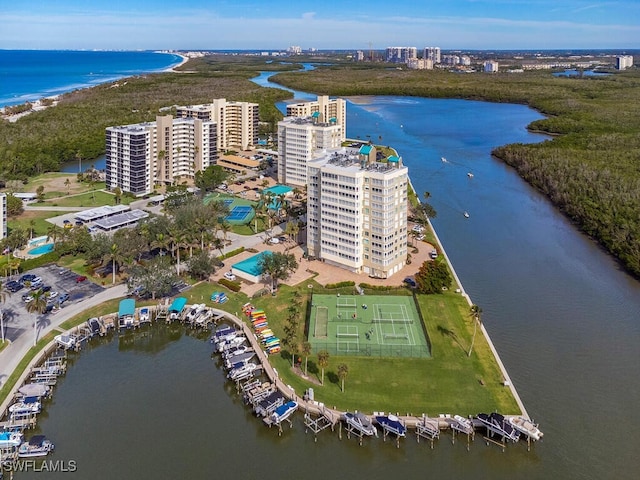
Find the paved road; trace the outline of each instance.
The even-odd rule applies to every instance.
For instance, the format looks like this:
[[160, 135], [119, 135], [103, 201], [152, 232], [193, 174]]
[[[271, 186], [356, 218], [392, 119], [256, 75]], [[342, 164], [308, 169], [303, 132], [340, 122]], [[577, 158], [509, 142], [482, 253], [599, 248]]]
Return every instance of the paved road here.
[[[69, 305], [59, 311], [57, 314], [48, 316], [50, 323], [45, 327], [38, 330], [38, 338], [41, 338], [51, 331], [58, 327], [61, 323], [82, 312], [89, 309], [93, 306], [109, 300], [123, 297], [127, 294], [127, 289], [126, 285], [117, 285], [117, 286], [106, 289], [96, 295], [74, 304]], [[21, 333], [10, 345], [0, 352], [0, 385], [4, 384], [7, 378], [9, 377], [25, 355], [33, 345], [34, 339], [33, 329], [25, 329]]]

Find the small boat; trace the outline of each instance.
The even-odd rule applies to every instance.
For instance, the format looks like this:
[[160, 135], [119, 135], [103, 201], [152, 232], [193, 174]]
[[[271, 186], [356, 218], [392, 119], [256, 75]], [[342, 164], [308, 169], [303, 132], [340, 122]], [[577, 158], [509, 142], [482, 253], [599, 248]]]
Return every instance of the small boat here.
[[468, 435], [472, 434], [474, 431], [473, 423], [470, 419], [463, 417], [459, 415], [454, 415], [453, 420], [454, 418], [454, 423], [451, 424], [451, 428], [460, 432], [464, 433]]
[[486, 427], [488, 431], [495, 433], [506, 439], [516, 442], [519, 438], [520, 432], [513, 427], [505, 418], [502, 414], [495, 413], [488, 414], [482, 413], [478, 414], [476, 418]]
[[463, 214], [465, 218], [469, 218], [470, 216], [468, 212], [466, 211], [465, 210]]
[[202, 311], [206, 308], [206, 304], [202, 303], [203, 304], [195, 304], [187, 314], [186, 317], [186, 321], [191, 322], [193, 322]]
[[445, 157], [441, 157], [441, 160], [443, 163], [447, 163], [447, 159]]
[[38, 457], [45, 456], [54, 449], [54, 445], [43, 435], [36, 435], [31, 438], [29, 442], [23, 442], [18, 449], [18, 457], [23, 458]]
[[234, 347], [240, 346], [246, 342], [246, 337], [239, 335], [234, 335], [234, 336], [223, 341], [216, 343], [218, 352], [224, 352]]
[[102, 334], [102, 325], [100, 321], [97, 317], [93, 317], [88, 320], [87, 321], [87, 326], [88, 326], [92, 336], [94, 335], [98, 335]]
[[139, 311], [139, 322], [141, 323], [145, 323], [150, 321], [150, 309], [147, 307], [142, 307]]
[[76, 345], [76, 336], [72, 335], [59, 334], [54, 337], [56, 344], [60, 347], [64, 349], [74, 348]]
[[224, 363], [227, 369], [231, 369], [239, 367], [245, 364], [255, 356], [255, 351], [250, 351], [245, 353], [244, 353], [227, 358]]
[[4, 432], [0, 432], [0, 450], [18, 448], [23, 442], [23, 434], [18, 431], [6, 431]]
[[246, 345], [241, 345], [237, 346], [234, 346], [222, 352], [222, 356], [226, 359], [230, 359], [233, 357], [253, 350], [252, 348]]
[[508, 418], [508, 422], [517, 430], [522, 433], [526, 435], [530, 438], [537, 441], [541, 439], [544, 435], [539, 429], [537, 424], [535, 424], [530, 420], [524, 417], [520, 416], [516, 416]]
[[298, 403], [294, 401], [289, 401], [276, 408], [276, 410], [272, 413], [271, 417], [272, 423], [278, 424], [290, 417], [298, 408]]
[[374, 435], [377, 436], [377, 430], [376, 428], [368, 417], [360, 412], [354, 412], [356, 413], [346, 412], [344, 415], [344, 419], [347, 424], [348, 425], [363, 435], [372, 436]]
[[467, 175], [469, 178], [473, 178], [474, 176], [474, 174], [470, 172], [468, 172]]
[[375, 417], [377, 423], [388, 433], [392, 433], [400, 437], [404, 437], [406, 434], [406, 427], [400, 420], [397, 416], [391, 414], [387, 415], [379, 415]]
[[40, 413], [41, 409], [41, 404], [38, 397], [25, 397], [21, 402], [15, 403], [9, 407], [9, 412], [14, 415], [31, 414], [35, 414]]
[[258, 368], [258, 365], [254, 363], [247, 363], [237, 368], [231, 369], [228, 374], [228, 378], [234, 381], [241, 380], [252, 376], [254, 371]]

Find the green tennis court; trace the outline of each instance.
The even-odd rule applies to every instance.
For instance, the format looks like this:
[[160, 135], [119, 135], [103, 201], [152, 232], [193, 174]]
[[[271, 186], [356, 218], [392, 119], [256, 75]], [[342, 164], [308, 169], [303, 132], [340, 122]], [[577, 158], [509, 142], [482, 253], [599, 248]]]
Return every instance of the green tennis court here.
[[383, 356], [396, 357], [430, 357], [430, 350], [427, 334], [413, 297], [409, 296], [339, 295], [318, 295], [313, 295], [309, 324], [309, 340], [314, 351], [326, 350], [333, 355]]

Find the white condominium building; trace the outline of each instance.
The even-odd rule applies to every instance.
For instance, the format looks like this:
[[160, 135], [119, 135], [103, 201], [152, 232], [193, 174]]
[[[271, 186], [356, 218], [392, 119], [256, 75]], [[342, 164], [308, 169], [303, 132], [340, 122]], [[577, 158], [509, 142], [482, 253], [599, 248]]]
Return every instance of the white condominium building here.
[[193, 179], [196, 173], [215, 163], [217, 157], [216, 130], [216, 123], [195, 118], [184, 118], [174, 119], [171, 115], [157, 117], [155, 122], [112, 127], [106, 128], [106, 187], [110, 190], [118, 187], [124, 192], [129, 192], [137, 196], [144, 195], [151, 192], [155, 183], [172, 184], [183, 179]]
[[177, 107], [176, 116], [183, 118], [197, 118], [202, 120], [213, 121], [217, 123], [218, 150], [223, 151], [232, 149], [241, 150], [246, 150], [257, 144], [259, 131], [259, 105], [255, 103], [228, 101], [223, 98], [216, 99], [210, 104]]
[[441, 51], [440, 47], [425, 47], [424, 49], [423, 58], [426, 59], [430, 60], [435, 64], [437, 64], [441, 62]]
[[405, 63], [410, 60], [417, 58], [417, 47], [386, 47], [386, 53], [385, 58], [387, 62], [396, 63]]
[[629, 55], [624, 55], [620, 56], [616, 56], [616, 69], [620, 70], [624, 70], [625, 69], [633, 66], [633, 56]]
[[342, 142], [346, 139], [346, 101], [340, 98], [330, 99], [329, 96], [318, 96], [316, 101], [311, 101], [298, 103], [287, 105], [287, 116], [300, 117], [307, 117], [312, 116], [320, 123], [336, 124], [340, 126]]
[[321, 155], [323, 150], [339, 148], [342, 142], [342, 131], [340, 125], [333, 123], [323, 123], [318, 120], [320, 115], [315, 111], [314, 116], [304, 117], [286, 117], [278, 123], [278, 179], [280, 183], [302, 187], [307, 184], [307, 165], [309, 161]]
[[307, 191], [308, 200], [307, 213], [307, 239], [308, 255], [313, 256], [327, 263], [341, 267], [356, 273], [363, 273], [375, 278], [388, 278], [403, 268], [407, 258], [407, 201], [408, 169], [402, 165], [401, 158], [392, 156], [382, 162], [376, 161], [377, 152], [374, 146], [366, 145], [358, 149], [344, 148], [333, 151], [309, 163]]
[[497, 73], [499, 70], [499, 66], [498, 62], [491, 60], [484, 62], [484, 72], [489, 73]]

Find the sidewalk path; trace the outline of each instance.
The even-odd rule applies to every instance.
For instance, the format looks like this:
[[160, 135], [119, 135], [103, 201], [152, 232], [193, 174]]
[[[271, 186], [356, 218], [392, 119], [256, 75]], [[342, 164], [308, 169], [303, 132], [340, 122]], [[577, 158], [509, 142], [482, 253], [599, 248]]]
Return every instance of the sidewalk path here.
[[[60, 310], [57, 314], [49, 316], [50, 324], [38, 331], [38, 340], [61, 325], [65, 321], [80, 313], [89, 310], [92, 306], [97, 305], [106, 301], [126, 296], [127, 290], [126, 285], [119, 285], [106, 289], [96, 295], [76, 304], [72, 304]], [[9, 345], [0, 352], [0, 386], [2, 386], [12, 373], [33, 345], [33, 329], [26, 329]]]

